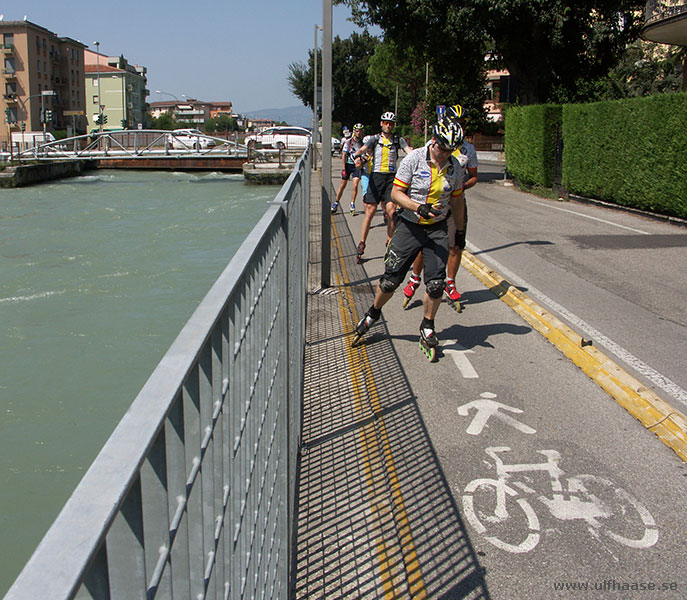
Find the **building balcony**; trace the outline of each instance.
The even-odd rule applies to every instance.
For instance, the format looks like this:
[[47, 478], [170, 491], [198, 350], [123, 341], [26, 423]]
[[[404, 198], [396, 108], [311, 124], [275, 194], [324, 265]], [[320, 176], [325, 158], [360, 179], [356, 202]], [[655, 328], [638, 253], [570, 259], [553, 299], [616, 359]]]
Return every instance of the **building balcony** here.
[[687, 0], [649, 0], [646, 5], [644, 26], [642, 30], [642, 37], [650, 41], [683, 46], [687, 46]]
[[18, 102], [17, 95], [15, 94], [4, 94], [3, 97], [4, 101], [8, 104], [15, 104]]
[[14, 45], [12, 44], [0, 44], [0, 50], [3, 54], [10, 55], [14, 53]]
[[14, 70], [8, 69], [3, 69], [2, 72], [6, 79], [9, 80], [13, 80], [17, 78], [16, 73]]

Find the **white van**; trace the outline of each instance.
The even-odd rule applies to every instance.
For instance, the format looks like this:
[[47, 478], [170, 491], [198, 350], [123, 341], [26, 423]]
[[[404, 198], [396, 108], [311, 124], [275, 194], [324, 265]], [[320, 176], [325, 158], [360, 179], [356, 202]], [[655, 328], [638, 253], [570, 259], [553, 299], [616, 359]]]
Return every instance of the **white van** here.
[[30, 131], [28, 132], [12, 132], [12, 137], [13, 151], [18, 152], [32, 148], [35, 146], [56, 141], [56, 139], [52, 133], [39, 131]]

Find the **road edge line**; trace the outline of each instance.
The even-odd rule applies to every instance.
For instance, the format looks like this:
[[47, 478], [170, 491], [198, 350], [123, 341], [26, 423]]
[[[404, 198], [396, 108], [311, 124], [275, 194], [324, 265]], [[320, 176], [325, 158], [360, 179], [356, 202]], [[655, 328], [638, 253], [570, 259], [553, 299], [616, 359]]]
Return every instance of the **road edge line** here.
[[651, 390], [603, 353], [591, 345], [583, 345], [584, 340], [579, 334], [514, 286], [497, 272], [486, 265], [465, 249], [463, 255], [463, 265], [477, 278], [568, 358], [633, 416], [677, 454], [683, 461], [687, 462], [687, 416], [675, 408], [671, 404]]

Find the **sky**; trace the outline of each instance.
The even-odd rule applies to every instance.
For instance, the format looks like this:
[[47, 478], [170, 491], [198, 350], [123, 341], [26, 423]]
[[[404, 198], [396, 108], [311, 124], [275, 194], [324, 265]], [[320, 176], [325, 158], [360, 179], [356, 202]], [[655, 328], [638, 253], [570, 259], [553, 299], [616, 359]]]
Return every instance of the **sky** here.
[[[100, 41], [100, 53], [112, 56], [124, 55], [129, 62], [147, 67], [149, 102], [172, 99], [172, 94], [181, 100], [183, 95], [207, 101], [232, 101], [235, 112], [246, 113], [262, 109], [297, 106], [303, 103], [288, 90], [288, 64], [295, 62], [305, 62], [314, 43], [314, 26], [322, 24], [322, 0], [261, 0], [257, 2], [242, 0], [215, 0], [151, 2], [147, 0], [119, 0], [115, 2], [98, 2], [75, 0], [56, 4], [54, 0], [24, 0], [5, 4], [0, 8], [5, 20], [28, 20], [49, 30], [61, 37], [69, 37], [80, 41], [95, 51], [94, 41]], [[333, 35], [345, 38], [358, 29], [348, 20], [350, 13], [346, 7], [336, 6], [333, 10]]]

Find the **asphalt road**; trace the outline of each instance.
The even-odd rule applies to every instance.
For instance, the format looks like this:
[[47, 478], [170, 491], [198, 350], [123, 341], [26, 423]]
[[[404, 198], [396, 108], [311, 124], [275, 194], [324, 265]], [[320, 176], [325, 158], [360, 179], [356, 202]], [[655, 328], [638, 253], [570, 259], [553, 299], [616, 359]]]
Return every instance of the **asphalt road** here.
[[[464, 268], [456, 279], [467, 308], [459, 315], [443, 303], [435, 321], [442, 348], [438, 362], [429, 364], [418, 348], [418, 330], [421, 317], [420, 292], [405, 311], [400, 290], [383, 309], [385, 324], [414, 393], [435, 450], [485, 576], [489, 598], [687, 598], [685, 500], [687, 493], [687, 467], [674, 453]], [[498, 168], [479, 166], [484, 180], [468, 193], [469, 216], [468, 241], [474, 254], [611, 356], [679, 410], [686, 411], [684, 358], [687, 339], [685, 251], [687, 229], [638, 216], [595, 206], [546, 200], [488, 181], [501, 178]], [[365, 270], [373, 280], [382, 273], [385, 234], [380, 217], [376, 217], [365, 255]], [[362, 215], [345, 217], [357, 244]], [[365, 340], [369, 352], [374, 352], [379, 333]]]

